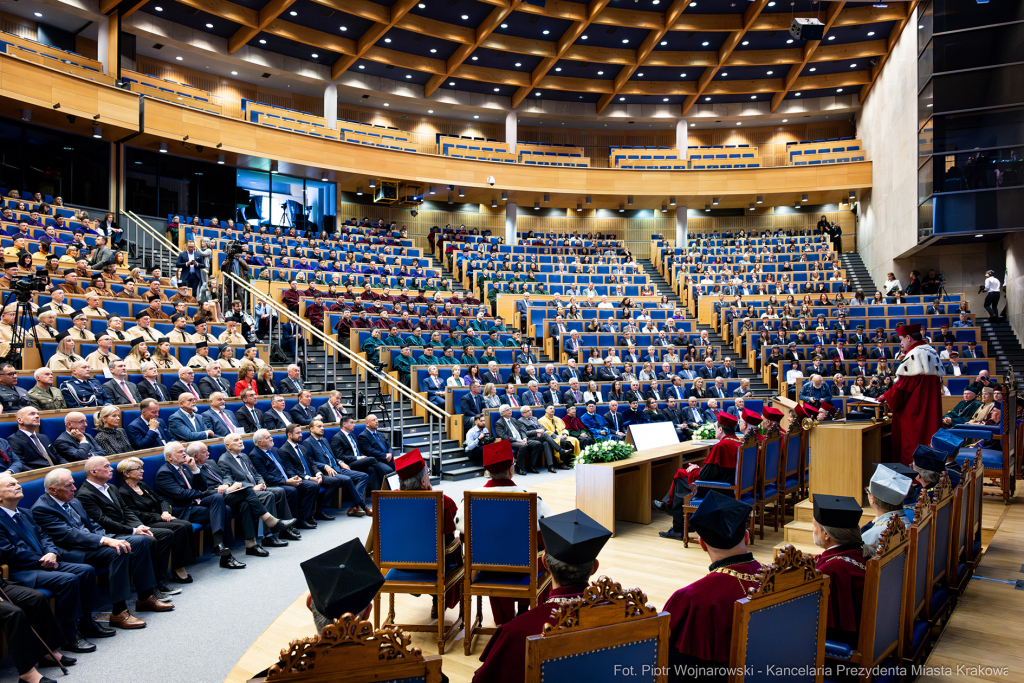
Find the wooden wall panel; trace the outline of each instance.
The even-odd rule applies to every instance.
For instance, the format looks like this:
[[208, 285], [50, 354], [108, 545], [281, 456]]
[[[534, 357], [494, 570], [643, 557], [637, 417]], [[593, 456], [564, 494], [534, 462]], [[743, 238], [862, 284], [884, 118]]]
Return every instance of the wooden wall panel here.
[[5, 32], [14, 34], [22, 38], [33, 40], [38, 40], [38, 23], [7, 12], [0, 11], [0, 30]]

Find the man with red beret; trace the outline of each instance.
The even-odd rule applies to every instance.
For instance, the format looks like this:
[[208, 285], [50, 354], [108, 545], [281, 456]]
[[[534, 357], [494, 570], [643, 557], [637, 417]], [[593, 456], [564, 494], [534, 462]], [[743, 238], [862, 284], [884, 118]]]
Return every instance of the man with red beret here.
[[913, 452], [919, 444], [928, 444], [941, 423], [942, 410], [941, 405], [943, 368], [937, 353], [923, 338], [920, 324], [896, 327], [903, 358], [896, 371], [896, 380], [892, 387], [880, 397], [880, 401], [888, 404], [892, 412], [892, 455], [898, 455], [901, 463], [909, 466], [913, 461]]
[[757, 430], [763, 420], [762, 416], [748, 408], [745, 407], [741, 415], [742, 421], [746, 428], [741, 430], [742, 434], [746, 435], [750, 430], [754, 430], [759, 441], [763, 441], [763, 437]]

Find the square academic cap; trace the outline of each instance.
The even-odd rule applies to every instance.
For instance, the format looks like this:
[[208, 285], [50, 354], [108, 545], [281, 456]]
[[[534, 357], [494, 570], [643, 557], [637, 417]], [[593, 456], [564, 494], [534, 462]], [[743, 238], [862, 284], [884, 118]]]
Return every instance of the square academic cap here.
[[691, 526], [705, 543], [717, 549], [729, 549], [738, 545], [743, 538], [752, 506], [715, 491], [711, 491], [701, 502], [697, 509], [691, 516], [689, 522]]
[[594, 560], [611, 535], [610, 531], [579, 510], [571, 511], [538, 520], [547, 553], [557, 560], [569, 564], [584, 564]]
[[316, 610], [333, 621], [346, 613], [359, 614], [368, 606], [384, 583], [384, 578], [359, 539], [353, 539], [345, 543], [301, 563], [300, 566], [305, 576]]

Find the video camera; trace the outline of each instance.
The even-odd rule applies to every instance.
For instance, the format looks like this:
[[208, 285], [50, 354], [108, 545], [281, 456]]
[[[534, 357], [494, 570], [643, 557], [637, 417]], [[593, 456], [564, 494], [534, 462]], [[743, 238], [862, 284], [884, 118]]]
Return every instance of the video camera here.
[[225, 248], [225, 259], [231, 259], [243, 255], [245, 251], [245, 248], [241, 242], [237, 240], [233, 240], [227, 244]]
[[11, 284], [11, 288], [14, 292], [18, 301], [24, 303], [31, 300], [33, 292], [44, 292], [47, 285], [46, 279], [38, 276], [27, 276], [14, 280]]

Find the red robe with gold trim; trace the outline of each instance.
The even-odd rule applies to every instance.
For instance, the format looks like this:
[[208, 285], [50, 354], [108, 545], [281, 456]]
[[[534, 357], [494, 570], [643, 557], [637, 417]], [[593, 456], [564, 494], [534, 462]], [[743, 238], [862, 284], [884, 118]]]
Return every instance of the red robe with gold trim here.
[[889, 405], [892, 411], [892, 431], [891, 446], [893, 457], [897, 456], [902, 464], [909, 466], [913, 463], [913, 452], [919, 444], [927, 445], [941, 424], [942, 410], [941, 406], [943, 369], [935, 349], [922, 340], [913, 344], [897, 369], [895, 384], [879, 399]]
[[826, 550], [817, 557], [816, 566], [819, 571], [830, 576], [828, 622], [826, 638], [855, 645], [860, 620], [866, 571], [864, 554], [861, 545], [841, 545]]

